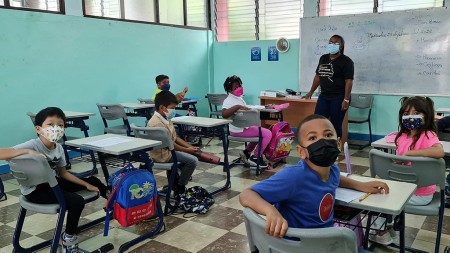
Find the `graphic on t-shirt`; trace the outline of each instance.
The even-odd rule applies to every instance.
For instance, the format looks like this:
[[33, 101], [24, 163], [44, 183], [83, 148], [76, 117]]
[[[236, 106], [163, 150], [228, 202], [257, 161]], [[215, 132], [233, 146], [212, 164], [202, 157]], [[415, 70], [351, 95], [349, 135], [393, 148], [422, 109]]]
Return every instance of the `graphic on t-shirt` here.
[[331, 77], [332, 77], [334, 73], [333, 67], [334, 66], [330, 63], [326, 64], [320, 64], [318, 69], [318, 73], [320, 77], [327, 77], [332, 83], [333, 81]]
[[326, 193], [328, 194], [325, 194], [320, 203], [319, 208], [319, 216], [322, 222], [326, 222], [329, 218], [331, 214], [333, 207], [334, 200], [332, 195], [330, 193]]

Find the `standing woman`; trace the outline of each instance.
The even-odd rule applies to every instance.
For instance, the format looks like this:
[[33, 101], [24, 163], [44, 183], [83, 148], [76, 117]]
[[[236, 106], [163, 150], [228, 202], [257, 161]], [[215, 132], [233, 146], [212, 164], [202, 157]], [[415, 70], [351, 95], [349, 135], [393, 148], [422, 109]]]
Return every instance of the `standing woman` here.
[[336, 130], [338, 137], [342, 137], [342, 123], [349, 106], [354, 74], [354, 63], [348, 56], [344, 55], [344, 39], [339, 35], [333, 35], [330, 39], [327, 47], [328, 53], [321, 56], [317, 67], [315, 76], [310, 90], [305, 96], [306, 99], [310, 99], [312, 95], [319, 85], [321, 90], [315, 109], [315, 113], [323, 116], [329, 118]]

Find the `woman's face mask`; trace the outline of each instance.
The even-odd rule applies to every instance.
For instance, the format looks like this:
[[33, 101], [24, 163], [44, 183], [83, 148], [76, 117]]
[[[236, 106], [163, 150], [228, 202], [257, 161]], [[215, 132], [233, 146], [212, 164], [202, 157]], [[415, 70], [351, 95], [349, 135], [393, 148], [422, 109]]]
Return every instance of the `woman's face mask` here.
[[335, 44], [331, 43], [327, 45], [327, 50], [329, 54], [337, 54], [339, 52], [340, 46], [339, 44]]

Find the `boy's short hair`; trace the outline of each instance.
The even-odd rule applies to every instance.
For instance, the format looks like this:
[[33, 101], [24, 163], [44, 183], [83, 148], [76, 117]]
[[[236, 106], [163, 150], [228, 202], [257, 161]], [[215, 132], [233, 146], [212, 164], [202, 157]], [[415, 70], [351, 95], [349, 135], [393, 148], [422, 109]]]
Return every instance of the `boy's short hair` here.
[[65, 122], [66, 121], [66, 117], [64, 113], [60, 108], [56, 107], [48, 107], [38, 112], [35, 117], [34, 125], [37, 126], [42, 126], [43, 122], [49, 117], [54, 116], [56, 116], [61, 119]]
[[161, 105], [166, 107], [170, 105], [171, 104], [178, 104], [178, 100], [176, 96], [172, 93], [169, 91], [162, 91], [158, 93], [155, 98], [155, 106], [156, 110], [159, 110], [159, 108]]
[[158, 75], [155, 79], [156, 83], [158, 83], [164, 80], [164, 79], [168, 79], [170, 78], [166, 75], [160, 74], [162, 75]]
[[299, 124], [297, 128], [297, 135], [296, 133], [297, 140], [300, 144], [300, 132], [302, 125], [310, 121], [317, 119], [323, 119], [328, 120], [327, 118], [321, 115], [317, 114], [312, 114], [303, 119]]

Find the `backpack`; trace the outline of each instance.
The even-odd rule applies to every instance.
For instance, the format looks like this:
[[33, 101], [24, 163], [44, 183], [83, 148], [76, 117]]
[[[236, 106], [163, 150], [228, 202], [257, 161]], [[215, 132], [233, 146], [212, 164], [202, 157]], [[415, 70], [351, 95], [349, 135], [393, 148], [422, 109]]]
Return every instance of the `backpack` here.
[[177, 199], [178, 203], [178, 209], [180, 209], [185, 213], [196, 213], [205, 214], [214, 203], [215, 201], [209, 192], [203, 188], [199, 186], [193, 186], [195, 187], [188, 188], [185, 193], [181, 194]]
[[285, 121], [281, 121], [271, 126], [269, 129], [272, 133], [272, 138], [264, 152], [266, 158], [270, 161], [277, 161], [285, 158], [289, 156], [292, 147], [292, 143], [295, 137], [294, 133], [291, 129], [289, 124]]
[[155, 215], [156, 211], [157, 191], [156, 182], [153, 175], [148, 170], [142, 169], [137, 169], [130, 164], [129, 164], [120, 170], [112, 174], [108, 181], [108, 186], [113, 189], [106, 203], [105, 209], [106, 213], [105, 223], [104, 236], [108, 236], [109, 222], [112, 215], [122, 226], [127, 227], [140, 222]]

